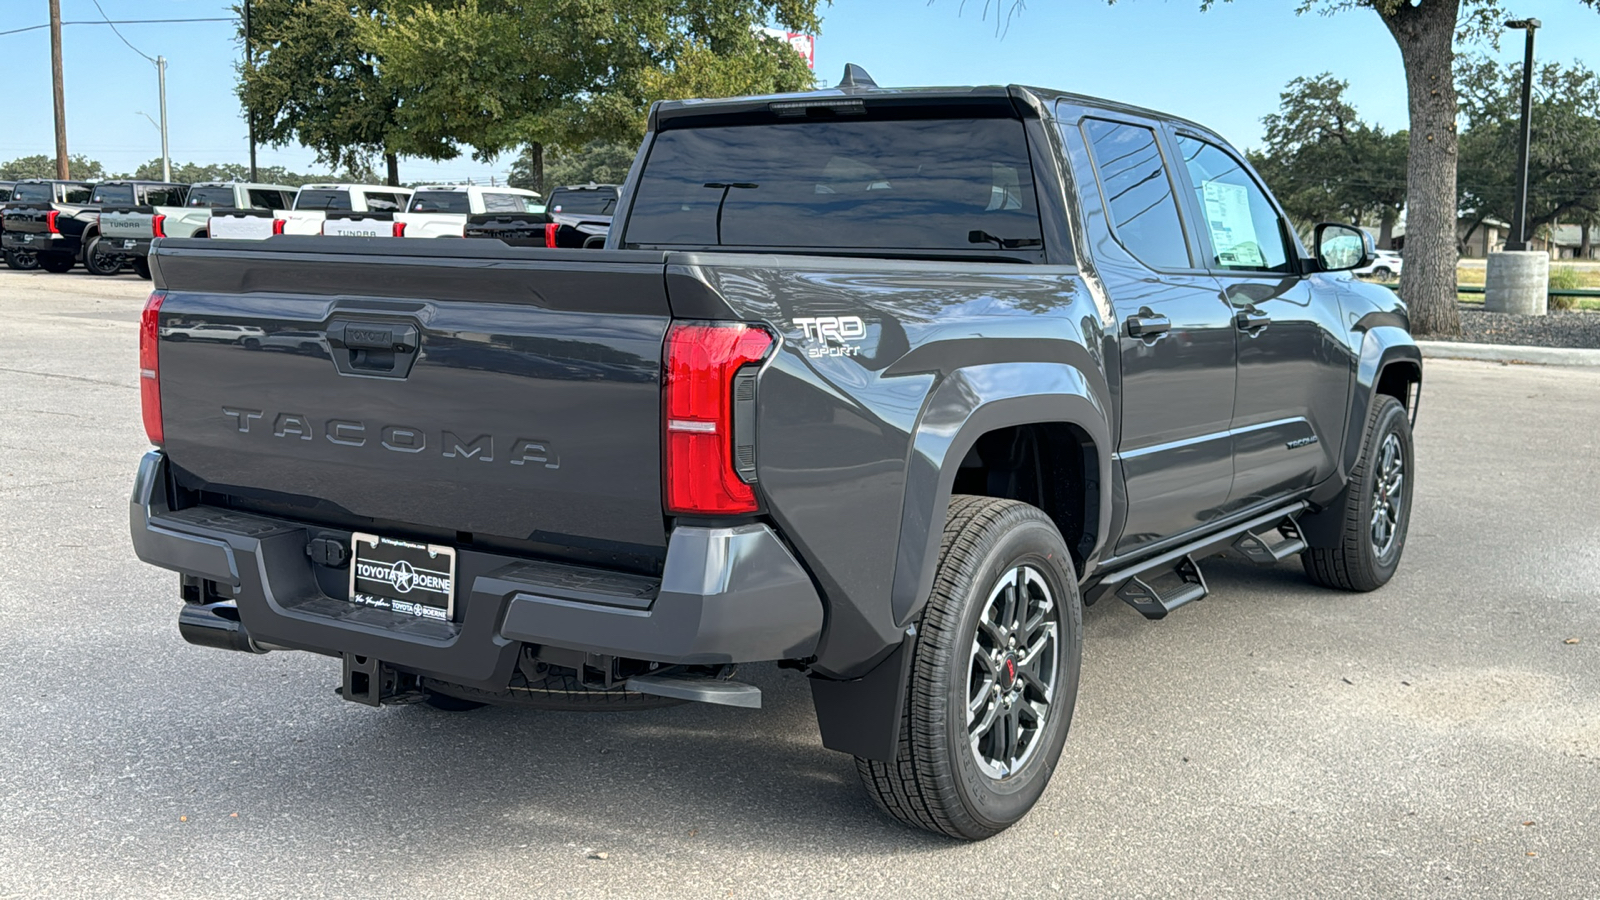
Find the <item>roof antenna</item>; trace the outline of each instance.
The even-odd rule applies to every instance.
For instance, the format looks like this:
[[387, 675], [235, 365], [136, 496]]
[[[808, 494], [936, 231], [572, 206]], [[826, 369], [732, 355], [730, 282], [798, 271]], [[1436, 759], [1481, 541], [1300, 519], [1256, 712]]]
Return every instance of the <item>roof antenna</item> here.
[[843, 77], [837, 87], [841, 90], [858, 89], [875, 89], [879, 87], [863, 67], [853, 63], [847, 63]]

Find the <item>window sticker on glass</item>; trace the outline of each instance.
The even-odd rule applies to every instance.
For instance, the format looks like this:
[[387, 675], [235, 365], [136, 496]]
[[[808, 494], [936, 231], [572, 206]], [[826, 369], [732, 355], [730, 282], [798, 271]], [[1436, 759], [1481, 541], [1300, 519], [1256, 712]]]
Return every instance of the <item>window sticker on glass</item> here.
[[1256, 239], [1256, 231], [1251, 215], [1248, 191], [1244, 186], [1215, 181], [1205, 181], [1202, 187], [1202, 197], [1213, 243], [1219, 263], [1224, 266], [1264, 267], [1266, 260]]

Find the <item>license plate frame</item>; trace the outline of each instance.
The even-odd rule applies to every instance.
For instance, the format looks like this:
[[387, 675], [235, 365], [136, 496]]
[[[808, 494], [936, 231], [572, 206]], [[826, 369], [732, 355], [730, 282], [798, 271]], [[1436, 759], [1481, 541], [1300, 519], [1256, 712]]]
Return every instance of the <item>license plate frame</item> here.
[[395, 615], [445, 622], [455, 620], [456, 570], [457, 559], [454, 547], [416, 542], [356, 532], [351, 535], [350, 554], [349, 602], [362, 607], [386, 610]]

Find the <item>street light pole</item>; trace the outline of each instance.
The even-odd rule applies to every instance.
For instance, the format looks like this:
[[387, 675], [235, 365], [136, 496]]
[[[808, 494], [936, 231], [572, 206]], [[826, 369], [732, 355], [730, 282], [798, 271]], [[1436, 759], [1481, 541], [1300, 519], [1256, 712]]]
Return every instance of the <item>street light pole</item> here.
[[163, 181], [171, 183], [171, 171], [168, 136], [166, 89], [166, 81], [165, 77], [167, 61], [164, 56], [158, 56], [156, 64], [158, 69], [159, 99]]
[[1530, 19], [1506, 21], [1505, 28], [1522, 29], [1526, 32], [1525, 55], [1521, 101], [1521, 117], [1519, 143], [1519, 154], [1513, 216], [1510, 234], [1505, 246], [1507, 251], [1522, 251], [1528, 249], [1527, 219], [1527, 196], [1530, 164], [1529, 160], [1531, 137], [1531, 101], [1533, 76], [1535, 31], [1543, 24], [1537, 19]]

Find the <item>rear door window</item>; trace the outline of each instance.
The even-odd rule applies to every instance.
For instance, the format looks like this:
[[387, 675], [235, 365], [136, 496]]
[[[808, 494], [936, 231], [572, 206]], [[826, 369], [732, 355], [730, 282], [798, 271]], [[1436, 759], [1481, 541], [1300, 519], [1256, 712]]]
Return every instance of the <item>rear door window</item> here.
[[250, 208], [274, 210], [286, 209], [290, 204], [285, 202], [283, 193], [275, 190], [257, 189], [252, 189], [247, 191]]
[[[670, 130], [657, 134], [644, 167], [625, 239], [628, 246], [728, 246], [854, 250], [952, 251], [1015, 254], [1034, 261], [1042, 258], [1042, 235], [1024, 129], [1020, 120], [998, 118], [916, 120], [829, 120], [742, 127], [728, 126]], [[566, 198], [551, 196], [552, 212]]]
[[382, 192], [370, 192], [364, 192], [368, 210], [376, 212], [399, 212], [404, 211], [407, 198], [401, 194]]
[[407, 208], [413, 213], [470, 213], [470, 199], [465, 191], [419, 191], [412, 196]]
[[485, 211], [491, 213], [526, 213], [535, 212], [536, 199], [513, 194], [495, 193], [484, 193], [484, 199]]
[[549, 203], [549, 211], [575, 215], [613, 215], [618, 195], [614, 189], [580, 189], [558, 189], [552, 192]]
[[10, 187], [0, 187], [0, 202], [10, 201], [12, 192]]
[[[111, 205], [130, 206], [135, 205], [135, 196], [134, 185], [103, 185], [95, 188], [89, 201], [90, 205]], [[68, 202], [71, 203], [70, 194], [70, 189]]]
[[1097, 119], [1085, 119], [1081, 127], [1092, 156], [1113, 235], [1134, 257], [1154, 269], [1189, 269], [1192, 263], [1181, 222], [1173, 184], [1154, 131], [1148, 127]]
[[160, 207], [175, 207], [184, 205], [185, 189], [176, 186], [149, 188], [144, 191], [144, 205]]
[[348, 211], [352, 209], [350, 192], [346, 190], [332, 190], [319, 189], [300, 191], [293, 207], [298, 210], [323, 210]]
[[92, 195], [92, 187], [85, 185], [70, 185], [62, 187], [63, 202], [70, 204], [88, 204]]

